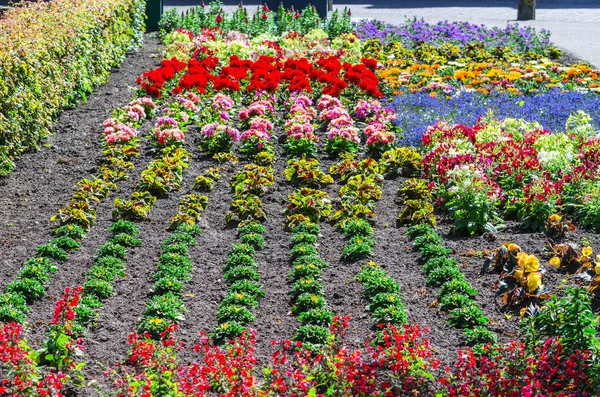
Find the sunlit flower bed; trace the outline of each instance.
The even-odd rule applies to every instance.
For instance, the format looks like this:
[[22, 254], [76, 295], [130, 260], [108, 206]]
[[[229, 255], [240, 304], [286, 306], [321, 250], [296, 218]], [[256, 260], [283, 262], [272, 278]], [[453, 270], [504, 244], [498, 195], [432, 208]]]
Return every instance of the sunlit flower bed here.
[[[44, 296], [52, 274], [91, 229], [97, 211], [87, 204], [103, 200], [134, 165], [103, 169], [99, 182], [82, 181], [82, 191], [53, 220], [58, 223], [54, 242], [39, 247], [1, 298], [0, 353], [0, 396], [84, 395], [94, 387], [106, 396], [245, 396], [594, 396], [600, 389], [600, 351], [591, 299], [600, 293], [600, 261], [588, 240], [582, 248], [565, 240], [577, 227], [600, 229], [600, 132], [593, 103], [600, 73], [585, 65], [564, 66], [543, 57], [558, 55], [545, 34], [510, 26], [502, 31], [464, 24], [431, 26], [416, 20], [399, 27], [360, 23], [357, 37], [347, 11], [322, 22], [312, 7], [299, 11], [261, 7], [251, 19], [243, 7], [227, 16], [215, 2], [182, 15], [167, 13], [159, 25], [165, 46], [161, 65], [140, 75], [136, 98], [104, 122], [103, 144], [109, 162], [129, 161], [145, 140], [152, 156], [129, 197], [115, 199], [108, 241], [97, 249], [83, 287], [66, 288], [53, 313], [41, 349], [34, 351], [23, 340], [31, 305]], [[105, 363], [103, 378], [85, 379], [86, 346], [94, 326], [105, 321], [101, 309], [115, 294], [115, 283], [127, 275], [128, 248], [143, 245], [140, 232], [159, 198], [165, 200], [181, 188], [193, 161], [207, 166], [190, 184], [197, 193], [181, 195], [165, 234], [142, 311], [128, 337], [129, 348], [119, 364]], [[218, 302], [211, 333], [201, 333], [198, 343], [186, 347], [178, 341], [194, 296], [193, 270], [207, 270], [190, 252], [203, 228], [219, 235], [227, 227], [236, 227], [234, 240], [220, 266]], [[473, 273], [448, 246], [448, 234], [496, 236], [508, 219], [517, 220], [515, 229], [543, 232], [552, 240], [547, 265], [585, 287], [553, 289], [544, 260], [514, 243], [496, 244], [493, 249], [470, 254], [487, 259], [478, 276], [495, 278], [490, 287], [505, 305], [501, 310], [476, 288]], [[404, 305], [403, 281], [392, 260], [381, 266], [371, 260], [383, 234], [398, 235], [398, 253], [383, 247], [392, 258], [408, 257], [404, 271], [424, 273], [417, 297], [447, 323], [464, 349], [445, 355], [443, 366], [423, 327], [409, 324], [412, 314]], [[347, 272], [354, 268], [349, 288], [359, 288], [372, 335], [348, 348], [346, 334], [353, 321], [336, 311], [348, 309], [328, 302], [327, 273], [334, 260]], [[292, 340], [273, 341], [271, 359], [259, 365], [256, 356], [257, 331], [251, 329], [273, 288], [286, 290], [289, 300], [278, 302], [294, 317]], [[281, 251], [290, 263], [275, 270], [290, 275], [277, 285], [263, 275], [270, 257], [257, 252], [272, 249], [273, 233], [289, 232], [289, 245]], [[229, 192], [229, 207], [201, 228], [201, 217], [218, 189]], [[386, 203], [398, 206], [397, 227], [376, 221], [392, 183], [397, 194]], [[497, 318], [523, 318], [518, 341], [506, 339]], [[551, 119], [550, 95], [570, 103], [556, 121]], [[343, 240], [338, 259], [322, 250], [338, 233]], [[429, 114], [424, 131], [411, 127], [407, 120]], [[143, 120], [156, 117], [150, 130], [143, 138], [139, 133]]]

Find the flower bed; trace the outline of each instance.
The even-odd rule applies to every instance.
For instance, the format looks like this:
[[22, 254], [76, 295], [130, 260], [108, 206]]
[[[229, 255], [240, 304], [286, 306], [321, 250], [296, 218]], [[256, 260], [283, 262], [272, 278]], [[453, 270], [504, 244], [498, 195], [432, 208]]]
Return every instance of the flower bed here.
[[[445, 395], [597, 395], [600, 342], [595, 336], [597, 308], [591, 304], [600, 289], [600, 259], [594, 233], [576, 231], [575, 227], [598, 228], [598, 129], [589, 115], [580, 111], [565, 118], [564, 132], [543, 130], [534, 114], [531, 121], [484, 116], [466, 125], [434, 121], [419, 138], [419, 148], [398, 147], [397, 142], [407, 137], [401, 118], [418, 117], [400, 98], [394, 103], [384, 60], [392, 53], [408, 66], [456, 46], [467, 67], [451, 64], [446, 96], [464, 88], [478, 57], [493, 58], [495, 78], [509, 81], [511, 57], [542, 63], [552, 48], [542, 37], [536, 47], [526, 48], [527, 31], [489, 32], [480, 27], [462, 26], [464, 38], [445, 42], [434, 33], [455, 29], [447, 24], [431, 30], [416, 20], [396, 39], [386, 33], [384, 41], [363, 43], [351, 33], [335, 33], [334, 24], [313, 19], [311, 10], [296, 14], [262, 8], [252, 22], [243, 20], [243, 10], [227, 17], [214, 5], [180, 18], [170, 13], [163, 22], [164, 61], [138, 78], [139, 94], [152, 96], [160, 115], [149, 134], [152, 147], [139, 153], [151, 160], [139, 176], [130, 200], [117, 199], [109, 241], [98, 249], [82, 288], [68, 288], [58, 304], [39, 357], [33, 361], [16, 323], [0, 327], [0, 339], [24, 360], [22, 364], [10, 353], [2, 357], [9, 388], [24, 379], [43, 379], [37, 388], [59, 388], [88, 373], [81, 365], [99, 353], [86, 353], [87, 340], [105, 344], [91, 325], [109, 320], [103, 312], [109, 305], [121, 317], [133, 316], [118, 309], [140, 313], [126, 329], [137, 329], [128, 339], [111, 332], [109, 340], [121, 360], [95, 382], [106, 395], [240, 396]], [[498, 84], [506, 93], [478, 93], [483, 109], [500, 98], [511, 100], [513, 112], [520, 110], [519, 102], [545, 100], [529, 97], [553, 82], [533, 81]], [[121, 309], [116, 298], [132, 291], [115, 283], [123, 279], [128, 247], [139, 246], [137, 273], [126, 276], [146, 281], [128, 286], [149, 287]], [[547, 64], [563, 90], [595, 84], [595, 71], [583, 66], [569, 69]], [[145, 246], [157, 220], [149, 216], [154, 204], [171, 210], [171, 234], [149, 248]], [[119, 119], [106, 122], [106, 145], [133, 137], [133, 125], [119, 124]], [[183, 169], [196, 167], [196, 178], [185, 186], [208, 193], [219, 210], [207, 209], [207, 196], [177, 193], [185, 184]], [[44, 276], [66, 253], [45, 245], [38, 250]], [[189, 324], [183, 316], [211, 307], [206, 324]], [[65, 227], [60, 246], [76, 248], [76, 231]], [[271, 343], [263, 339], [274, 329], [293, 340]], [[142, 117], [134, 104], [117, 111], [122, 118]], [[182, 345], [178, 338], [191, 342], [190, 330], [202, 330], [199, 343]], [[415, 92], [430, 82], [416, 75]], [[200, 229], [206, 245], [192, 248]], [[430, 43], [412, 45], [420, 35], [428, 35]], [[541, 230], [552, 240], [546, 253]], [[418, 103], [423, 94], [403, 93]], [[157, 263], [145, 277], [143, 266]], [[35, 263], [30, 263], [26, 275], [35, 274]], [[205, 236], [225, 239], [213, 245]], [[221, 188], [226, 175], [231, 193]], [[434, 325], [430, 331], [412, 322]], [[90, 338], [78, 338], [87, 326]], [[480, 54], [475, 39], [485, 41]], [[589, 87], [582, 101], [595, 95]], [[278, 31], [295, 28], [303, 34]], [[105, 192], [92, 184], [90, 192]], [[238, 22], [244, 33], [232, 30]], [[356, 314], [352, 320], [337, 315]]]

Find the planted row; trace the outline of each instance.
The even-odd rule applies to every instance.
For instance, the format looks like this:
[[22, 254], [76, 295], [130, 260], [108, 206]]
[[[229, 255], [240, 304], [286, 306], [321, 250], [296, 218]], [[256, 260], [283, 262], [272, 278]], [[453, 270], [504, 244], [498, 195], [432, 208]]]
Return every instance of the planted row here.
[[426, 284], [432, 287], [440, 287], [436, 295], [439, 309], [448, 313], [448, 320], [451, 326], [463, 329], [465, 340], [468, 345], [478, 345], [496, 341], [496, 335], [485, 327], [490, 321], [474, 300], [478, 292], [464, 277], [456, 260], [450, 257], [451, 251], [444, 248], [442, 239], [428, 223], [410, 227], [407, 235], [414, 240], [413, 246], [420, 252], [420, 260], [423, 265], [423, 270], [427, 277]]
[[258, 300], [265, 295], [259, 282], [260, 276], [255, 258], [256, 251], [264, 248], [266, 244], [264, 236], [266, 229], [262, 224], [268, 215], [266, 212], [261, 198], [268, 194], [270, 188], [275, 182], [274, 171], [270, 165], [275, 158], [269, 143], [271, 136], [269, 131], [274, 127], [270, 119], [272, 115], [262, 110], [274, 108], [270, 101], [258, 99], [239, 112], [246, 115], [241, 118], [241, 123], [245, 128], [240, 137], [242, 144], [240, 150], [245, 156], [254, 161], [232, 176], [230, 184], [234, 197], [225, 216], [226, 223], [237, 222], [238, 230], [238, 242], [233, 245], [223, 266], [224, 278], [230, 284], [225, 297], [219, 306], [217, 313], [217, 324], [211, 336], [213, 340], [222, 343], [241, 335], [248, 325], [256, 319], [251, 309], [258, 307]]

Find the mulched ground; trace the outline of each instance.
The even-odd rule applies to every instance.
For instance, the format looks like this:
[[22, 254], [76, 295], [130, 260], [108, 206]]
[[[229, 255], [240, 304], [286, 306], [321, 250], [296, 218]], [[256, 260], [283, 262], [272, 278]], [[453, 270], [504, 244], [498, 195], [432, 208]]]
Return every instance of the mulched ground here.
[[[144, 49], [129, 55], [122, 67], [114, 71], [108, 84], [98, 89], [78, 108], [65, 111], [56, 122], [55, 133], [40, 152], [22, 156], [13, 174], [0, 179], [0, 286], [3, 290], [25, 260], [33, 255], [35, 247], [51, 239], [50, 216], [67, 203], [80, 179], [94, 175], [102, 159], [100, 138], [103, 122], [115, 108], [128, 103], [135, 88], [135, 77], [160, 63], [160, 47], [157, 40], [146, 37]], [[117, 283], [114, 296], [106, 301], [95, 328], [90, 330], [86, 345], [86, 376], [100, 376], [103, 369], [99, 363], [110, 364], [125, 358], [128, 349], [127, 335], [136, 328], [152, 284], [151, 280], [170, 218], [174, 215], [180, 196], [191, 192], [194, 178], [214, 163], [200, 154], [193, 139], [189, 139], [185, 146], [194, 156], [192, 165], [184, 174], [182, 190], [157, 201], [148, 220], [140, 223], [142, 246], [129, 250], [127, 277]], [[448, 364], [462, 345], [462, 332], [449, 326], [445, 315], [431, 306], [437, 289], [425, 287], [425, 279], [404, 227], [396, 227], [397, 206], [394, 198], [403, 178], [384, 182], [383, 198], [377, 205], [374, 237], [376, 244], [372, 258], [400, 283], [409, 321], [431, 329], [429, 335], [436, 357]], [[198, 244], [189, 251], [194, 266], [193, 280], [185, 286], [185, 301], [188, 312], [177, 335], [189, 346], [197, 340], [200, 332], [211, 332], [216, 322], [215, 313], [227, 289], [221, 268], [230, 247], [236, 240], [236, 229], [225, 224], [224, 217], [233, 196], [227, 184], [235, 169], [229, 168], [213, 191], [208, 194], [209, 206], [203, 216]], [[257, 254], [265, 296], [256, 312], [257, 354], [259, 365], [267, 365], [273, 350], [271, 340], [292, 338], [299, 323], [291, 311], [288, 286], [290, 233], [284, 229], [283, 211], [287, 203], [287, 195], [294, 189], [281, 176], [287, 161], [277, 143], [276, 183], [263, 201], [269, 216], [265, 224], [267, 228], [267, 247]], [[504, 242], [514, 242], [542, 259], [546, 237], [538, 233], [522, 233], [512, 223], [493, 240], [481, 236], [465, 238], [451, 236], [451, 222], [441, 216], [438, 231], [461, 264], [466, 277], [479, 291], [477, 301], [493, 322], [491, 327], [503, 342], [518, 335], [519, 313], [504, 313], [493, 288], [497, 275], [480, 274], [484, 250], [492, 250]], [[45, 298], [33, 305], [25, 335], [34, 347], [42, 341], [55, 303], [65, 286], [82, 284], [94, 251], [107, 240], [113, 202], [116, 197], [129, 197], [139, 178], [139, 173], [153, 157], [147, 145], [135, 163], [136, 167], [128, 180], [119, 184], [119, 190], [98, 206], [98, 219], [81, 246], [56, 273]], [[342, 263], [339, 258], [345, 242], [342, 233], [327, 224], [323, 224], [319, 247], [322, 257], [329, 265], [324, 274], [325, 297], [334, 313], [352, 316], [347, 342], [358, 349], [375, 331], [362, 294], [362, 286], [354, 280], [362, 263]], [[559, 293], [571, 283], [568, 277], [550, 267], [545, 280], [550, 290]], [[600, 252], [599, 234], [578, 231], [568, 236], [567, 241], [578, 242], [587, 238], [596, 252]], [[324, 188], [336, 201], [340, 183]], [[333, 160], [320, 156], [322, 170], [328, 170]], [[92, 388], [74, 392], [78, 396], [96, 395]], [[190, 352], [181, 355], [183, 362], [196, 359]], [[142, 128], [142, 134], [149, 131], [151, 122]]]

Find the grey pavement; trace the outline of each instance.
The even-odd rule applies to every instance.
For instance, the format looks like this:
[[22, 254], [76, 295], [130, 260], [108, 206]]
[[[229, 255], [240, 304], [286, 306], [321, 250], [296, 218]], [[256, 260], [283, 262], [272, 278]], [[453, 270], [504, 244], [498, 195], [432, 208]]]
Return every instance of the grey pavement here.
[[[334, 9], [342, 10], [346, 7], [351, 9], [353, 20], [368, 19], [376, 19], [391, 23], [400, 23], [407, 18], [418, 17], [430, 22], [436, 22], [441, 20], [456, 21], [467, 21], [472, 23], [503, 27], [510, 23], [516, 23], [517, 9], [517, 0], [372, 0], [368, 1], [352, 0], [333, 0]], [[520, 24], [550, 31], [552, 40], [558, 47], [580, 59], [587, 61], [595, 67], [600, 69], [600, 0], [537, 0], [536, 21], [518, 21]], [[175, 8], [184, 11], [195, 4], [200, 4], [201, 0], [164, 0], [164, 10]], [[238, 1], [223, 1], [225, 12], [233, 12], [237, 6]], [[243, 2], [251, 13], [262, 1], [252, 0]]]

